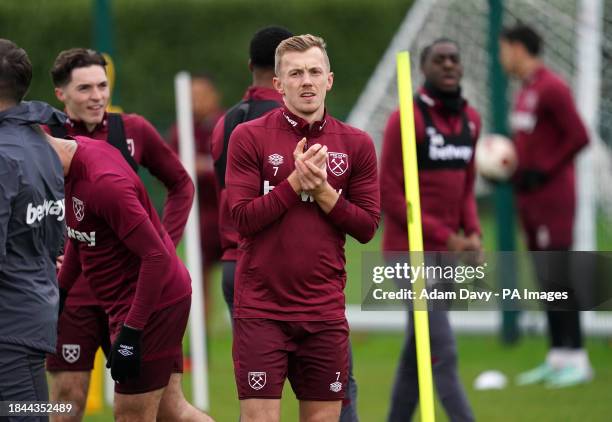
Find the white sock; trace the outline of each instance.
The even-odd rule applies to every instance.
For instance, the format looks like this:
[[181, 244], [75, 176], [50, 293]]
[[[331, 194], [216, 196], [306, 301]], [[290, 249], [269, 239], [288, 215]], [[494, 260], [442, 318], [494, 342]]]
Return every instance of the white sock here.
[[565, 354], [566, 349], [560, 348], [551, 348], [548, 353], [546, 357], [546, 362], [552, 367], [558, 369], [564, 366], [566, 361]]
[[564, 349], [564, 357], [566, 365], [570, 365], [583, 370], [588, 371], [592, 370], [587, 351], [582, 348], [580, 349]]

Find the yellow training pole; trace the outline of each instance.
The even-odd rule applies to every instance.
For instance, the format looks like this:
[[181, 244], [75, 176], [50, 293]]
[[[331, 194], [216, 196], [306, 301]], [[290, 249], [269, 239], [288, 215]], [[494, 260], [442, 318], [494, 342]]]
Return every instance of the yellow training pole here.
[[86, 406], [85, 414], [89, 415], [101, 412], [103, 407], [103, 380], [104, 362], [102, 349], [100, 347], [96, 353], [94, 364], [94, 368], [91, 375], [89, 390]]
[[111, 97], [107, 106], [107, 111], [115, 113], [122, 113], [123, 109], [119, 106], [112, 104], [112, 95], [114, 90], [116, 74], [115, 69], [114, 62], [109, 54], [104, 53], [102, 54], [106, 62], [106, 71], [109, 84], [109, 90]]
[[[397, 58], [398, 92], [399, 100], [405, 192], [407, 207], [408, 236], [411, 254], [411, 265], [420, 267], [423, 263], [423, 244], [418, 176], [417, 155], [413, 109], [413, 95], [411, 79], [410, 57], [408, 52], [399, 52]], [[427, 302], [426, 298], [420, 299], [420, 293], [425, 287], [423, 278], [419, 277], [414, 284], [415, 300], [413, 301], [414, 309], [413, 313], [415, 329], [421, 420], [425, 422], [433, 422], [435, 418], [430, 346]]]

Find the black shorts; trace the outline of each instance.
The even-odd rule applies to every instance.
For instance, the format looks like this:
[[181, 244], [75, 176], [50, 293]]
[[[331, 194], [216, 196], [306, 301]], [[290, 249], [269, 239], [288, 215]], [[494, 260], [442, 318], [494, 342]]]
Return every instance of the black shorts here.
[[[45, 356], [44, 352], [20, 345], [0, 343], [0, 401], [37, 401], [48, 402], [48, 391], [44, 363]], [[0, 417], [0, 421], [7, 422], [48, 422], [48, 416], [23, 416], [19, 417]]]

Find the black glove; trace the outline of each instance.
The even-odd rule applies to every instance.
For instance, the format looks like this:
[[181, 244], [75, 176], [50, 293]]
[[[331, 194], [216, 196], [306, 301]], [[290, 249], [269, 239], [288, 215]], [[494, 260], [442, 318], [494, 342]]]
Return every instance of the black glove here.
[[67, 289], [59, 288], [59, 300], [58, 319], [60, 317], [65, 305], [66, 300], [68, 293], [66, 290]]
[[106, 367], [111, 369], [111, 377], [116, 381], [120, 383], [124, 382], [127, 378], [134, 378], [140, 376], [141, 356], [140, 354], [141, 344], [140, 338], [143, 331], [134, 329], [124, 325], [121, 330], [116, 340], [113, 344], [110, 351]]
[[548, 181], [548, 176], [543, 172], [539, 170], [535, 169], [525, 169], [516, 175], [515, 180], [515, 186], [518, 192], [530, 192], [539, 188], [543, 185]]

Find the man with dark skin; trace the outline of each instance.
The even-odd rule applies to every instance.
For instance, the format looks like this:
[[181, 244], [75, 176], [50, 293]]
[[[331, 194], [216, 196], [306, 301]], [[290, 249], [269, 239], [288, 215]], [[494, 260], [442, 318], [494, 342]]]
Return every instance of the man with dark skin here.
[[[474, 193], [475, 174], [473, 152], [480, 129], [480, 117], [461, 95], [460, 83], [463, 71], [458, 44], [448, 39], [438, 39], [422, 50], [420, 64], [425, 81], [415, 97], [414, 110], [424, 246], [424, 251], [472, 252], [481, 253], [480, 230]], [[407, 237], [406, 204], [404, 189], [399, 111], [395, 111], [390, 117], [385, 131], [381, 161], [381, 199], [385, 219], [383, 246], [384, 252], [409, 251]], [[446, 311], [434, 310], [429, 312], [430, 339], [433, 375], [438, 394], [450, 420], [454, 422], [474, 421], [474, 417], [457, 373], [457, 355], [455, 342]], [[414, 329], [414, 321], [410, 317], [408, 331], [395, 381], [389, 418], [390, 422], [411, 420], [419, 398]]]

